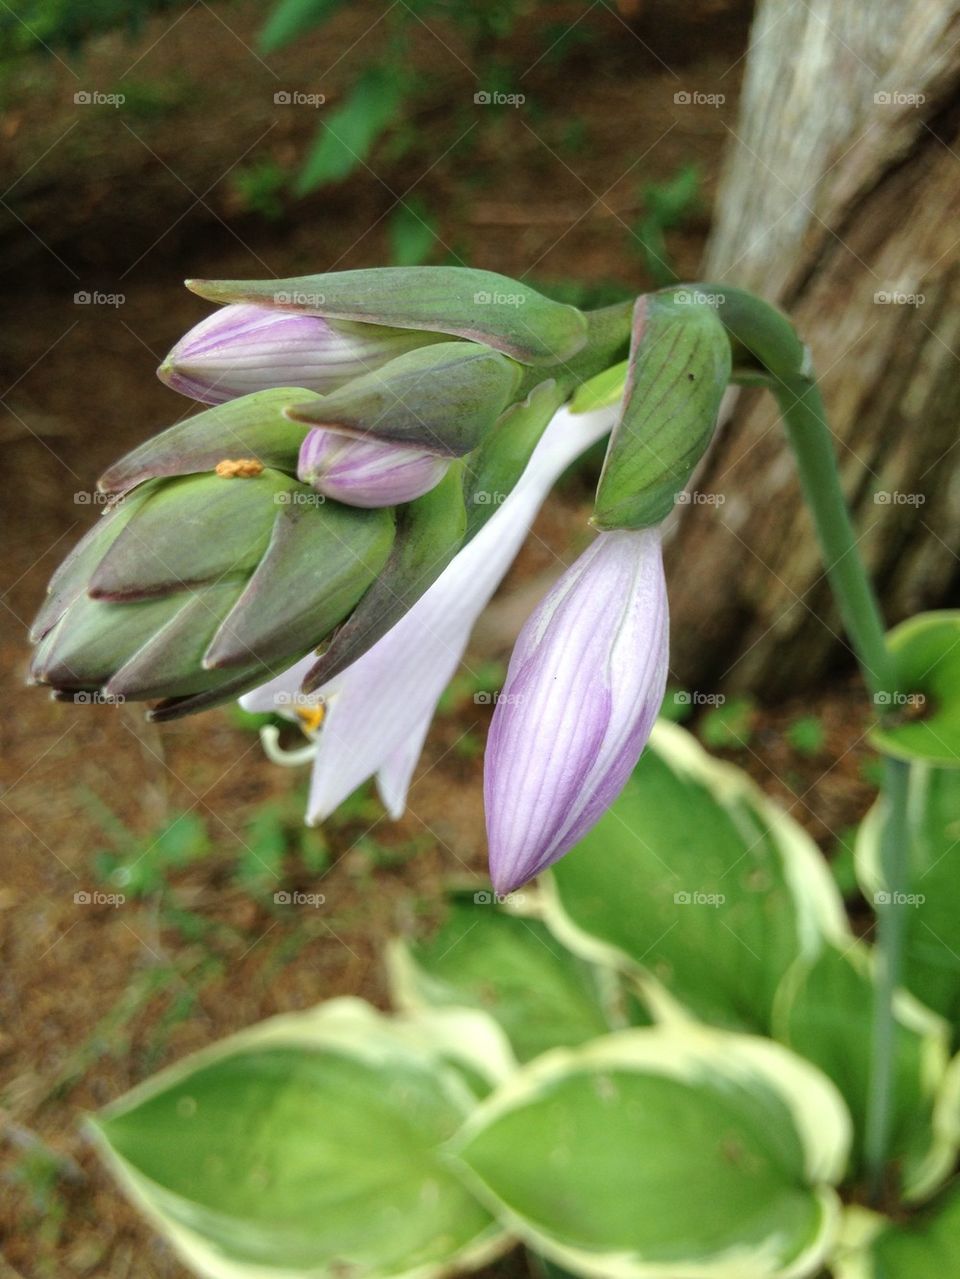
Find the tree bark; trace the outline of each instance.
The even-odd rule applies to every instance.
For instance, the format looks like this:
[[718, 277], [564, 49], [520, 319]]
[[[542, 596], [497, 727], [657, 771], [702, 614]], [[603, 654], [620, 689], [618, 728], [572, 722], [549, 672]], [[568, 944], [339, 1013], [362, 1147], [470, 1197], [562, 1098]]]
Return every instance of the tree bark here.
[[[889, 621], [955, 599], [960, 577], [960, 263], [960, 3], [931, 0], [886, 0], [880, 5], [834, 0], [761, 0], [751, 37], [740, 122], [730, 141], [703, 278], [744, 285], [786, 309], [809, 344], [827, 403], [845, 488]], [[750, 688], [774, 698], [812, 686], [843, 654], [840, 627], [773, 399], [751, 389], [740, 393], [703, 468], [668, 551], [676, 675], [694, 687]]]

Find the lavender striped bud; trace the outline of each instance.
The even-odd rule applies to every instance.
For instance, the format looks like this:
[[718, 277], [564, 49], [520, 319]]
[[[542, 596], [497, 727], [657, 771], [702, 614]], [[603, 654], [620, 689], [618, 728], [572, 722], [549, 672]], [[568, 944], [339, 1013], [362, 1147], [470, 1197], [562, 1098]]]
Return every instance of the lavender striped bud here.
[[371, 508], [397, 505], [411, 501], [435, 487], [445, 474], [452, 460], [420, 449], [385, 443], [377, 440], [361, 440], [321, 428], [315, 428], [308, 433], [301, 446], [298, 464], [298, 478], [319, 493], [348, 505]]
[[664, 695], [668, 656], [668, 611], [658, 530], [603, 533], [571, 567], [528, 619], [514, 648], [505, 685], [494, 714], [486, 751], [484, 785], [491, 876], [498, 893], [511, 891], [563, 856], [601, 816], [623, 788], [645, 745]]
[[226, 305], [193, 327], [175, 346], [157, 371], [160, 379], [172, 389], [204, 403], [217, 404], [246, 394], [277, 387], [300, 387], [326, 395], [358, 376], [378, 369], [396, 356], [441, 339], [439, 335], [293, 313], [252, 304]]

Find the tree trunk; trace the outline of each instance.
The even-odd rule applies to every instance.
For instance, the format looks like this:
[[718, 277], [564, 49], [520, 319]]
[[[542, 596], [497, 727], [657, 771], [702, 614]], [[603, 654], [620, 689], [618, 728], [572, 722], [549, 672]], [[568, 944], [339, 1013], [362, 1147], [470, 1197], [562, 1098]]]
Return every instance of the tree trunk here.
[[[761, 0], [752, 33], [739, 125], [731, 139], [703, 278], [744, 285], [785, 308], [809, 343], [825, 396], [845, 487], [861, 536], [860, 543], [890, 621], [947, 601], [960, 583], [960, 267], [960, 4], [953, 0], [886, 0], [880, 5], [837, 0]], [[669, 550], [675, 672], [695, 688], [750, 687], [772, 697], [809, 688], [841, 654], [841, 630], [773, 400], [751, 389], [740, 393], [703, 468]]]

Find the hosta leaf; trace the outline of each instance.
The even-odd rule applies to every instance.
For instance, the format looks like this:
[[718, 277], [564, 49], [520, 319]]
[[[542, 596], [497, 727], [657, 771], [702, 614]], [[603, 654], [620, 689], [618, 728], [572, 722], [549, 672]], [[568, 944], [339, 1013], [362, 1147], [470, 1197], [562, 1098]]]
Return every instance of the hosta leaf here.
[[790, 817], [764, 796], [740, 769], [714, 760], [680, 726], [660, 722], [628, 787], [596, 826], [545, 878], [545, 922], [569, 945], [587, 958], [605, 959], [643, 975], [700, 1018], [735, 1028], [767, 1030], [778, 981], [799, 955], [815, 956], [826, 939], [848, 935], [839, 895], [812, 840]]
[[[163, 1071], [105, 1110], [94, 1127], [122, 1184], [197, 1272], [220, 1279], [415, 1275], [423, 1278], [480, 1263], [503, 1246], [502, 1234], [437, 1153], [462, 1123], [475, 1101], [457, 1069], [448, 1064], [451, 1038], [428, 1028], [421, 1036], [388, 1020], [357, 1000], [336, 1000], [311, 1012], [274, 1018]], [[479, 1014], [456, 1013], [462, 1054], [474, 1038], [486, 1050], [489, 1022]]]
[[818, 1071], [782, 1047], [761, 1039], [692, 1026], [624, 1031], [575, 1050], [556, 1050], [527, 1066], [478, 1107], [452, 1145], [453, 1152], [475, 1176], [477, 1190], [528, 1245], [574, 1273], [630, 1279], [766, 1279], [813, 1274], [832, 1241], [838, 1218], [838, 1201], [832, 1188], [847, 1161], [850, 1121], [837, 1091]]
[[480, 893], [477, 898], [459, 897], [452, 899], [443, 926], [429, 939], [394, 943], [388, 952], [394, 1001], [401, 1008], [464, 1006], [484, 1009], [503, 1027], [519, 1059], [525, 1062], [552, 1047], [578, 1045], [611, 1029], [603, 1000], [616, 992], [609, 987], [617, 978], [607, 970], [604, 974], [569, 953], [539, 921], [506, 913], [494, 904], [489, 893]]

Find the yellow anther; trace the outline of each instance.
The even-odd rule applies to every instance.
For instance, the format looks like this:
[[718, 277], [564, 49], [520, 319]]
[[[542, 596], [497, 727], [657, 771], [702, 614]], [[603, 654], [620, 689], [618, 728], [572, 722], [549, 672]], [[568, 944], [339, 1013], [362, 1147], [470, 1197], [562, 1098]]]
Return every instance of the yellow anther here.
[[321, 703], [312, 706], [296, 708], [296, 714], [300, 720], [303, 731], [308, 735], [314, 735], [320, 728], [325, 717], [325, 706]]
[[263, 472], [264, 466], [259, 460], [251, 458], [243, 458], [239, 459], [224, 459], [217, 463], [214, 469], [218, 476], [228, 478], [247, 478], [257, 476]]

